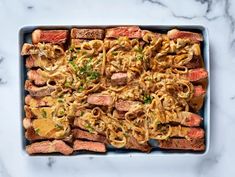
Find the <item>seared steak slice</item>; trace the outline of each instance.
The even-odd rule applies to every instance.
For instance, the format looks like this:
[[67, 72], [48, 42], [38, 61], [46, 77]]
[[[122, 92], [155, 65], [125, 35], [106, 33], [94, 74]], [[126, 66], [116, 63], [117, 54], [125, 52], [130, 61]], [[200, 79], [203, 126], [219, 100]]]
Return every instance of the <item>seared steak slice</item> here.
[[84, 150], [98, 152], [106, 152], [106, 148], [104, 144], [99, 142], [83, 141], [79, 140], [75, 140], [74, 142], [73, 149], [76, 150]]
[[125, 147], [127, 149], [131, 149], [138, 150], [144, 152], [150, 152], [151, 150], [151, 148], [147, 143], [143, 144], [139, 144], [135, 138], [131, 136], [131, 137], [128, 138], [127, 143]]
[[37, 48], [33, 45], [28, 43], [24, 43], [21, 51], [21, 55], [24, 55], [22, 56], [27, 55], [31, 55], [38, 54], [38, 51], [34, 49], [36, 49]]
[[106, 139], [105, 136], [91, 133], [88, 132], [80, 129], [73, 129], [72, 131], [73, 133], [73, 137], [77, 139], [82, 139], [94, 141], [100, 142], [104, 143]]
[[163, 149], [169, 149], [184, 150], [188, 150], [201, 151], [205, 150], [205, 148], [204, 139], [194, 139], [190, 140], [184, 139], [170, 139], [166, 140], [162, 140], [158, 141], [160, 143], [159, 147]]
[[73, 28], [71, 31], [71, 38], [74, 39], [103, 39], [104, 37], [104, 30], [102, 29], [83, 29]]
[[114, 73], [111, 77], [111, 81], [113, 85], [118, 85], [119, 86], [126, 85], [128, 80], [128, 76], [127, 73]]
[[175, 39], [180, 38], [185, 39], [189, 39], [194, 42], [198, 42], [203, 41], [203, 38], [201, 34], [197, 33], [190, 32], [186, 31], [182, 31], [175, 29], [168, 31], [167, 36], [171, 39]]
[[172, 131], [170, 137], [180, 137], [194, 139], [199, 139], [204, 137], [204, 130], [200, 128], [194, 128], [184, 127], [174, 126], [173, 128], [172, 126]]
[[[178, 115], [178, 119], [177, 117], [178, 120], [172, 120], [172, 122], [178, 122], [183, 125], [188, 126], [200, 126], [200, 124], [202, 121], [203, 120], [202, 117], [197, 114], [189, 112], [183, 111], [181, 112], [180, 112], [176, 115]], [[171, 122], [170, 119], [169, 122]]]
[[194, 95], [192, 96], [196, 97], [204, 95], [206, 92], [205, 88], [204, 90], [203, 87], [200, 85], [196, 86], [194, 86]]
[[43, 140], [48, 138], [46, 138], [42, 137], [38, 135], [35, 131], [33, 127], [30, 127], [26, 129], [25, 134], [26, 139], [30, 141]]
[[40, 98], [36, 97], [37, 98], [30, 96], [32, 95], [27, 95], [25, 98], [25, 104], [29, 105], [31, 107], [45, 107], [54, 105], [56, 100], [53, 98], [49, 96], [44, 97]]
[[26, 152], [29, 154], [45, 153], [49, 153], [58, 152], [63, 154], [66, 155], [72, 154], [73, 150], [73, 149], [61, 140], [56, 140], [52, 141], [47, 141], [37, 142], [27, 146], [26, 148]]
[[27, 129], [31, 127], [32, 127], [32, 119], [30, 118], [25, 117], [23, 120], [23, 126], [26, 130]]
[[31, 96], [38, 97], [48, 96], [52, 94], [50, 93], [53, 92], [56, 88], [53, 86], [48, 86], [38, 87], [32, 84], [33, 83], [28, 80], [26, 80], [25, 83], [25, 90], [27, 90], [29, 92]]
[[183, 75], [184, 78], [190, 80], [191, 82], [198, 81], [205, 79], [208, 77], [208, 72], [203, 68], [196, 68], [198, 69], [193, 69], [189, 70], [187, 74]]
[[87, 101], [90, 105], [91, 104], [101, 106], [111, 106], [113, 104], [113, 100], [111, 96], [108, 95], [104, 95], [99, 93], [97, 94], [93, 94], [88, 96]]
[[46, 84], [47, 79], [40, 74], [40, 70], [39, 69], [37, 70], [29, 70], [27, 73], [28, 79], [35, 82], [33, 83], [38, 86], [41, 86]]
[[133, 107], [140, 104], [140, 102], [136, 101], [131, 101], [117, 100], [119, 101], [115, 102], [115, 107], [118, 111], [122, 112], [126, 112], [128, 111]]
[[33, 44], [36, 44], [42, 42], [48, 43], [59, 44], [65, 43], [68, 37], [68, 30], [42, 30], [39, 29], [35, 30], [32, 34], [32, 40]]
[[121, 37], [136, 38], [140, 38], [142, 37], [141, 33], [141, 29], [139, 27], [135, 26], [131, 26], [127, 27], [120, 27], [110, 28], [106, 30], [106, 34], [105, 37], [108, 38], [117, 38]]

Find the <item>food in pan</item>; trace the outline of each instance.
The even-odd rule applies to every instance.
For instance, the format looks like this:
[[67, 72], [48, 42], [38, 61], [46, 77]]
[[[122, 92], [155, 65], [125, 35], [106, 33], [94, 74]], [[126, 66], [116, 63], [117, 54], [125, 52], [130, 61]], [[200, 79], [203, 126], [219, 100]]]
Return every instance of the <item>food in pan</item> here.
[[159, 149], [166, 150], [171, 149], [201, 151], [205, 150], [205, 133], [202, 124], [203, 119], [198, 113], [203, 105], [206, 90], [208, 74], [204, 67], [200, 44], [203, 39], [201, 34], [192, 32], [173, 29], [164, 34], [142, 29], [136, 26], [101, 29], [90, 29], [74, 28], [70, 30], [48, 30], [36, 29], [32, 34], [32, 44], [26, 43], [22, 46], [21, 54], [25, 56], [25, 66], [27, 70], [27, 79], [25, 83], [25, 89], [28, 93], [25, 97], [25, 116], [23, 123], [26, 138], [30, 143], [25, 150], [30, 154], [59, 152], [67, 156], [77, 151], [91, 151], [105, 153], [107, 148], [121, 148], [149, 152], [155, 147], [151, 142], [156, 141]]

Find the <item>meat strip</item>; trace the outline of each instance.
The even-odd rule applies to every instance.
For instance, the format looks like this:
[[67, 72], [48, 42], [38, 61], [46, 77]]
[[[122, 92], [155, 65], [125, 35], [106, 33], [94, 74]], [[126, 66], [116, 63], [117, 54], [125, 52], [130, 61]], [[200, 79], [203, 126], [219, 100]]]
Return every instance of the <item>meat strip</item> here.
[[127, 143], [125, 147], [127, 149], [131, 149], [138, 150], [144, 152], [150, 152], [151, 150], [151, 148], [147, 143], [143, 144], [139, 144], [136, 139], [132, 136], [128, 138]]
[[39, 70], [29, 70], [27, 73], [28, 79], [34, 82], [35, 85], [40, 86], [45, 85], [47, 81], [47, 79], [41, 75]]
[[194, 86], [194, 95], [192, 96], [196, 97], [205, 95], [206, 91], [207, 90], [203, 89], [204, 88], [200, 85], [196, 86]]
[[127, 73], [114, 73], [111, 77], [111, 81], [113, 85], [122, 86], [122, 85], [126, 85], [127, 83], [128, 77]]
[[201, 34], [192, 32], [185, 31], [181, 31], [176, 29], [171, 29], [173, 30], [168, 31], [167, 35], [169, 38], [174, 40], [175, 39], [180, 38], [185, 39], [189, 39], [194, 42], [198, 42], [203, 41], [203, 38]]
[[97, 94], [93, 94], [88, 96], [87, 101], [90, 105], [91, 104], [101, 106], [111, 106], [113, 104], [113, 100], [111, 96], [107, 95], [103, 95], [99, 93]]
[[136, 38], [140, 38], [142, 37], [141, 30], [138, 26], [131, 26], [127, 27], [120, 27], [110, 28], [106, 30], [106, 34], [105, 37], [108, 38], [117, 38], [121, 37]]
[[25, 98], [25, 104], [30, 106], [31, 107], [48, 107], [54, 105], [55, 101], [54, 98], [53, 98], [49, 96], [48, 96], [41, 98], [35, 97], [37, 98], [30, 96], [32, 95], [27, 95]]
[[33, 45], [28, 43], [24, 43], [22, 47], [21, 54], [22, 56], [27, 55], [31, 55], [39, 53], [37, 52], [39, 51], [35, 50], [37, 48]]
[[207, 78], [208, 76], [208, 72], [203, 68], [196, 68], [198, 69], [193, 69], [189, 70], [189, 72], [182, 77], [184, 77], [192, 82], [197, 81], [199, 81]]
[[56, 140], [52, 141], [47, 141], [37, 142], [27, 146], [26, 148], [26, 152], [29, 154], [46, 153], [51, 153], [58, 152], [63, 154], [66, 155], [72, 154], [73, 150], [73, 149], [61, 140]]
[[[176, 115], [178, 115], [178, 119], [180, 120], [176, 121], [178, 120], [175, 121], [180, 123], [183, 125], [188, 126], [200, 126], [201, 122], [202, 122], [203, 118], [197, 114], [189, 112], [183, 111], [181, 112], [180, 112]], [[173, 121], [174, 123], [174, 120]]]
[[23, 126], [26, 130], [27, 129], [31, 127], [32, 127], [32, 119], [30, 118], [25, 117], [23, 120]]
[[169, 149], [184, 150], [188, 150], [201, 151], [205, 150], [205, 148], [204, 139], [195, 139], [191, 140], [183, 139], [170, 139], [166, 140], [162, 140], [158, 141], [159, 143], [159, 147], [163, 149]]
[[29, 92], [31, 96], [38, 97], [48, 96], [52, 94], [50, 93], [53, 92], [56, 88], [53, 86], [48, 86], [38, 87], [32, 84], [33, 83], [28, 80], [26, 80], [25, 83], [25, 90], [27, 90]]
[[28, 69], [35, 67], [39, 67], [39, 65], [37, 61], [37, 58], [32, 55], [31, 55], [27, 57], [25, 66], [27, 67], [25, 68], [30, 68]]
[[133, 107], [140, 104], [140, 102], [136, 101], [131, 101], [117, 100], [119, 101], [115, 102], [115, 107], [118, 111], [122, 112], [126, 112], [128, 111]]
[[100, 142], [104, 143], [106, 139], [105, 136], [100, 135], [96, 134], [93, 134], [83, 130], [79, 129], [74, 129], [72, 130], [73, 134], [73, 137], [77, 139], [82, 139], [94, 141]]
[[170, 137], [180, 137], [194, 139], [199, 139], [204, 137], [204, 130], [200, 128], [194, 128], [184, 127], [174, 126], [173, 128], [172, 126], [172, 131]]
[[65, 43], [68, 37], [68, 30], [42, 30], [38, 29], [34, 31], [33, 30], [32, 36], [32, 40], [33, 44], [36, 44], [41, 42], [57, 44], [61, 44]]
[[43, 140], [48, 138], [46, 138], [42, 137], [38, 135], [35, 131], [33, 127], [30, 127], [26, 129], [25, 134], [26, 139], [30, 141]]
[[34, 118], [34, 115], [31, 110], [29, 106], [27, 105], [25, 105], [24, 108], [26, 118]]
[[83, 29], [73, 28], [71, 31], [71, 38], [74, 39], [103, 39], [104, 37], [104, 30], [102, 29]]
[[74, 142], [73, 149], [76, 150], [84, 150], [98, 152], [106, 152], [106, 148], [104, 144], [99, 142], [83, 141], [79, 140], [75, 140]]

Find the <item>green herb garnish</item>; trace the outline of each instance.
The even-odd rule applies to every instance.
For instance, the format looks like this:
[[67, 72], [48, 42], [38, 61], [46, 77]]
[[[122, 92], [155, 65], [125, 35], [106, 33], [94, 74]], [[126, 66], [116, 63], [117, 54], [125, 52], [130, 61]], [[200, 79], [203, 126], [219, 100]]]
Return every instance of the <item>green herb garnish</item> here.
[[62, 130], [63, 128], [64, 127], [58, 124], [56, 124], [55, 127], [57, 130]]
[[37, 128], [34, 130], [37, 135], [39, 135], [39, 133], [40, 129], [38, 128]]
[[84, 89], [84, 87], [83, 86], [79, 86], [78, 89], [78, 91], [79, 93], [83, 91]]
[[47, 118], [47, 113], [43, 108], [41, 111], [41, 114], [43, 118]]
[[88, 77], [92, 80], [93, 80], [97, 79], [100, 75], [100, 73], [95, 71], [92, 72], [88, 74], [91, 75]]
[[85, 112], [83, 111], [81, 111], [80, 116], [83, 116]]
[[138, 60], [143, 61], [144, 56], [142, 55], [137, 55], [136, 58]]
[[91, 133], [93, 133], [94, 132], [94, 128], [90, 126], [92, 125], [88, 124], [84, 127]]
[[144, 104], [150, 104], [152, 101], [153, 97], [149, 95], [145, 95], [144, 98]]
[[68, 82], [67, 82], [63, 85], [66, 87], [71, 87], [70, 83]]
[[75, 71], [79, 70], [78, 69], [77, 65], [73, 62], [75, 61], [69, 61], [69, 63], [72, 67], [74, 70]]
[[58, 99], [59, 104], [60, 103], [63, 103], [64, 102], [63, 99]]
[[117, 51], [113, 51], [110, 53], [114, 56], [118, 55], [118, 52]]

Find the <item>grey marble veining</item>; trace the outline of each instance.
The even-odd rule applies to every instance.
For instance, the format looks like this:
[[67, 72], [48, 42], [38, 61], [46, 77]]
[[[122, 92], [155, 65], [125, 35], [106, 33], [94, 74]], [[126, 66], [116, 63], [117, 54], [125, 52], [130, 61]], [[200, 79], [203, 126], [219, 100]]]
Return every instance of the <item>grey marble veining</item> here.
[[[235, 74], [235, 1], [231, 0], [179, 0], [175, 1], [169, 0], [121, 0], [117, 1], [103, 0], [98, 1], [86, 0], [73, 0], [69, 1], [57, 0], [0, 0], [0, 20], [1, 24], [0, 43], [0, 116], [1, 120], [0, 129], [0, 177], [37, 177], [54, 176], [59, 177], [82, 176], [86, 177], [95, 176], [101, 177], [132, 176], [191, 177], [219, 177], [223, 176], [230, 177], [235, 177], [235, 170], [234, 166], [235, 160], [234, 148], [235, 144], [235, 84], [234, 80]], [[185, 156], [123, 157], [97, 157], [93, 158], [77, 157], [35, 157], [31, 158], [24, 155], [21, 148], [20, 120], [19, 79], [19, 60], [18, 31], [23, 25], [44, 24], [64, 25], [73, 24], [82, 25], [117, 24], [140, 24], [144, 25], [175, 24], [200, 24], [205, 26], [209, 29], [211, 62], [211, 144], [209, 153], [205, 156], [191, 157]]]

